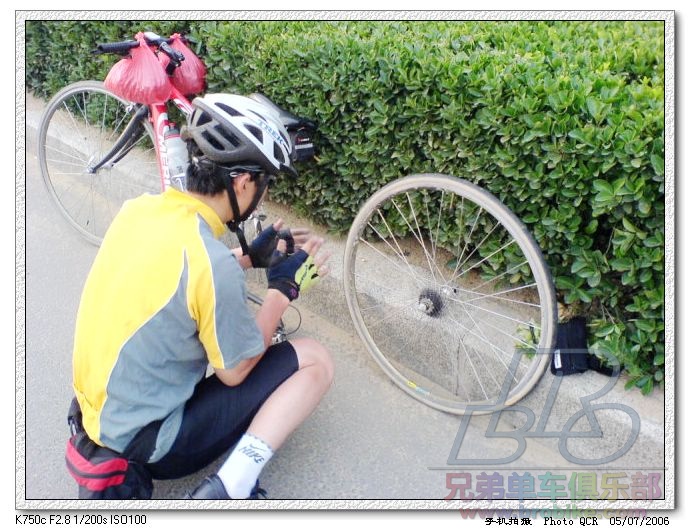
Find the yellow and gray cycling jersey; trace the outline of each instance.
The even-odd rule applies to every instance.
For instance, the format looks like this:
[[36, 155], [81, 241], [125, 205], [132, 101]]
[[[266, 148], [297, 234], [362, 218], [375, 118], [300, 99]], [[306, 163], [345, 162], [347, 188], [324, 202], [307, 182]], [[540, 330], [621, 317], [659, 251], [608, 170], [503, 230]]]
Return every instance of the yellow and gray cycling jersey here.
[[155, 420], [164, 420], [151, 461], [155, 461], [167, 452], [177, 434], [185, 404], [199, 381], [204, 377], [208, 364], [216, 368], [232, 368], [241, 360], [258, 355], [264, 350], [263, 338], [247, 305], [244, 275], [234, 255], [217, 238], [225, 231], [225, 225], [210, 207], [189, 195], [171, 189], [160, 195], [146, 195], [125, 203], [107, 233], [87, 279], [77, 317], [73, 358], [74, 389], [82, 409], [84, 427], [93, 441], [121, 452], [140, 429]]

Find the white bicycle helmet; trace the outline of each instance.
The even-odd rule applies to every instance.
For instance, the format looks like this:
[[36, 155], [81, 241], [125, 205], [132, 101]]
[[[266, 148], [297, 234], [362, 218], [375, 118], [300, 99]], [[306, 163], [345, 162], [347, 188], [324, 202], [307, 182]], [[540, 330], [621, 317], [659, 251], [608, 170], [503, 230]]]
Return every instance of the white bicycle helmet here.
[[297, 173], [291, 166], [292, 145], [287, 131], [273, 110], [252, 99], [243, 96], [228, 94], [212, 94], [195, 98], [192, 102], [193, 111], [184, 134], [186, 138], [192, 138], [207, 158], [219, 164], [252, 163], [259, 165], [269, 174], [275, 175], [285, 171], [295, 177]]

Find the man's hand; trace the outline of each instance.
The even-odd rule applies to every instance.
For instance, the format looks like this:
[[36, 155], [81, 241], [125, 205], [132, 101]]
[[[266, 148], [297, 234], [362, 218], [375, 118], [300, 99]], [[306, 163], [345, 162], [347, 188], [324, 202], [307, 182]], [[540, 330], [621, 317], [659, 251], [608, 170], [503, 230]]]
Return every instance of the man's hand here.
[[301, 228], [295, 229], [282, 229], [284, 223], [281, 218], [271, 226], [265, 229], [254, 239], [249, 248], [248, 256], [251, 262], [251, 266], [255, 268], [268, 268], [270, 265], [280, 240], [284, 240], [286, 244], [284, 251], [288, 256], [293, 254], [297, 250], [301, 248], [308, 239], [310, 235], [310, 230]]
[[290, 256], [285, 253], [285, 243], [281, 241], [275, 253], [268, 271], [268, 288], [277, 290], [287, 297], [289, 301], [293, 301], [299, 296], [300, 292], [304, 292], [317, 283], [320, 278], [328, 274], [329, 270], [324, 264], [330, 256], [329, 253], [318, 255], [320, 249], [324, 242], [323, 238], [315, 237], [310, 237], [302, 248]]

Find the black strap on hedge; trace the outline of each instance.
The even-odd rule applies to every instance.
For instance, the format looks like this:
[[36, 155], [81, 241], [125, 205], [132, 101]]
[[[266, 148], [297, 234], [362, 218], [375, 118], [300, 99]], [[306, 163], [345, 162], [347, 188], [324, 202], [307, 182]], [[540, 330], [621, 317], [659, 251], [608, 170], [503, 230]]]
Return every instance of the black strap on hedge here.
[[551, 373], [558, 376], [564, 376], [584, 372], [591, 369], [608, 376], [613, 375], [613, 369], [603, 365], [598, 357], [590, 353], [587, 346], [586, 327], [586, 320], [582, 317], [576, 317], [567, 322], [558, 324], [556, 345], [551, 360]]

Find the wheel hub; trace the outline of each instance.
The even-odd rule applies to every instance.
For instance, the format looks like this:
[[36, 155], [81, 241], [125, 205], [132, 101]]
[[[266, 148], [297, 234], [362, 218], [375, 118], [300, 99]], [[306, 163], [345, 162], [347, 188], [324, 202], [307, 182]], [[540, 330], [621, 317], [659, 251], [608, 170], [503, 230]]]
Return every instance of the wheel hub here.
[[440, 313], [443, 307], [443, 302], [442, 298], [438, 292], [432, 289], [424, 289], [420, 294], [418, 302], [418, 309], [429, 316], [434, 317], [439, 316]]

